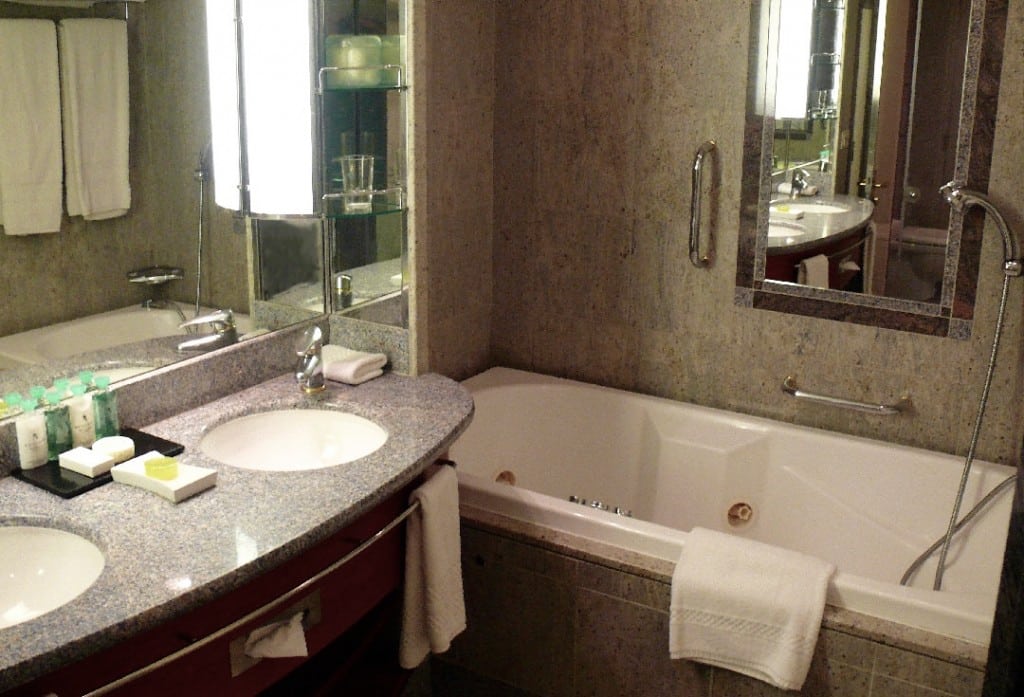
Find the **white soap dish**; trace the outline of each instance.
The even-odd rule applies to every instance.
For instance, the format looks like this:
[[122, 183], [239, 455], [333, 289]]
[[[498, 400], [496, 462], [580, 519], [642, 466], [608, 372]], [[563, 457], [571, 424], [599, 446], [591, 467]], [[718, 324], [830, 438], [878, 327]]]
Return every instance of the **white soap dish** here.
[[212, 487], [216, 484], [217, 470], [188, 465], [178, 463], [178, 475], [172, 479], [162, 480], [147, 476], [145, 469], [145, 462], [156, 457], [164, 457], [159, 451], [150, 451], [113, 467], [110, 471], [115, 482], [138, 487], [149, 491], [176, 503]]

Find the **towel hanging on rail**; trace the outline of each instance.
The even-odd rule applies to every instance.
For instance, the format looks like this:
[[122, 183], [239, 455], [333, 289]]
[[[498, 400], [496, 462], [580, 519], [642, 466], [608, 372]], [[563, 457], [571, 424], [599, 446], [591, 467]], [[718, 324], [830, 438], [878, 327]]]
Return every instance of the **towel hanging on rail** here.
[[16, 235], [58, 232], [61, 224], [61, 134], [56, 31], [50, 20], [8, 19], [0, 21], [0, 178], [0, 223], [7, 235]]
[[88, 220], [108, 219], [127, 213], [131, 200], [129, 181], [129, 93], [127, 49], [127, 23], [121, 19], [62, 19], [58, 25], [59, 48], [61, 56], [61, 78], [67, 211], [69, 216], [81, 215]]

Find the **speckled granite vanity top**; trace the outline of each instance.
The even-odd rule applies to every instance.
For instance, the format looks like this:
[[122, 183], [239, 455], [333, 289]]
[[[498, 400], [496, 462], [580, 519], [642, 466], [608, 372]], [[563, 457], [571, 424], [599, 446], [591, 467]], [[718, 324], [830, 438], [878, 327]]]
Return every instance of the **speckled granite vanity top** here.
[[[153, 424], [128, 424], [186, 445], [180, 462], [218, 469], [217, 486], [177, 505], [137, 488], [113, 483], [66, 501], [11, 477], [0, 478], [0, 524], [23, 523], [65, 528], [93, 540], [105, 554], [106, 566], [95, 584], [72, 602], [33, 620], [0, 631], [0, 691], [42, 675], [198, 607], [300, 553], [349, 524], [410, 481], [448, 447], [468, 424], [474, 408], [469, 394], [455, 382], [434, 374], [413, 378], [390, 374], [357, 387], [329, 383], [328, 391], [314, 399], [303, 396], [290, 376], [283, 376]], [[279, 408], [334, 408], [371, 419], [389, 432], [387, 443], [373, 454], [350, 464], [304, 472], [264, 472], [236, 469], [216, 462], [200, 453], [198, 443], [205, 429], [239, 415]]]

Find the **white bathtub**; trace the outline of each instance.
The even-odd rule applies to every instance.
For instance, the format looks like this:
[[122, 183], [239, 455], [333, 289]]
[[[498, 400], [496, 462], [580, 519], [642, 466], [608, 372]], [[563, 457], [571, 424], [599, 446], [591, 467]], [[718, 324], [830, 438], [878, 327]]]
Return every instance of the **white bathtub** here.
[[[838, 566], [827, 596], [831, 605], [985, 646], [989, 639], [1013, 492], [1011, 486], [960, 533], [949, 554], [942, 592], [931, 591], [936, 555], [917, 573], [911, 588], [897, 585], [908, 565], [945, 531], [962, 469], [961, 458], [508, 369], [494, 368], [465, 382], [476, 402], [475, 421], [449, 452], [458, 465], [461, 505], [535, 523], [672, 562], [678, 558], [688, 530], [696, 526], [734, 533], [827, 559]], [[961, 514], [1014, 471], [1011, 467], [975, 462]], [[567, 501], [570, 495], [632, 511], [632, 518]], [[753, 514], [748, 523], [733, 526], [727, 512], [736, 504], [748, 504]], [[503, 471], [515, 474], [516, 486], [494, 482]]]
[[[185, 339], [185, 331], [179, 328], [181, 317], [172, 309], [151, 309], [135, 305], [6, 336], [0, 338], [0, 367], [15, 367], [39, 364], [87, 352], [100, 350], [150, 339], [180, 335]], [[251, 330], [248, 315], [235, 314], [239, 335]], [[194, 315], [194, 308], [183, 304], [182, 309], [188, 319]], [[201, 312], [211, 312], [211, 308], [201, 308]], [[149, 368], [135, 369], [140, 372]], [[129, 374], [120, 374], [121, 379]], [[125, 367], [124, 372], [133, 370]]]

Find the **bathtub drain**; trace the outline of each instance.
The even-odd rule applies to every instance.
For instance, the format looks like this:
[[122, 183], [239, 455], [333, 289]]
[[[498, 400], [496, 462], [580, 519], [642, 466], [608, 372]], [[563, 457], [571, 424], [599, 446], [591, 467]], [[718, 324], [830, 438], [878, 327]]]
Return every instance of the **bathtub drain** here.
[[495, 480], [496, 482], [516, 486], [516, 477], [514, 472], [508, 470], [504, 470], [496, 475]]
[[727, 513], [728, 524], [734, 527], [743, 526], [749, 524], [753, 518], [754, 512], [752, 506], [745, 502], [737, 502], [730, 506]]

